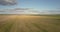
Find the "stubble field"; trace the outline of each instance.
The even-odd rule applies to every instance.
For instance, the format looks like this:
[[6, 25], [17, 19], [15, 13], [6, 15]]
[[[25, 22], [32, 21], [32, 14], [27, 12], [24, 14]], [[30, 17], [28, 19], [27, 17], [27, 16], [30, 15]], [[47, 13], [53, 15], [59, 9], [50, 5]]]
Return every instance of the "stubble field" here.
[[60, 32], [60, 16], [35, 16], [23, 15], [0, 15], [0, 32]]

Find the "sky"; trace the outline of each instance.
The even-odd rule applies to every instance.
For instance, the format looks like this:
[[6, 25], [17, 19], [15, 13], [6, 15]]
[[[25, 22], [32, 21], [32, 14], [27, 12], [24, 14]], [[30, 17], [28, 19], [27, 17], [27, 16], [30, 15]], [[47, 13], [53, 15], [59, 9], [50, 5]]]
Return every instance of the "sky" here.
[[[50, 14], [48, 13], [52, 14], [51, 13], [55, 14], [53, 13], [60, 14], [60, 0], [7, 0], [9, 1], [5, 0], [0, 0], [0, 9], [4, 9], [2, 10], [7, 9], [9, 9], [14, 8], [12, 9], [19, 8], [24, 8], [22, 9], [26, 8], [33, 9], [39, 12], [41, 13], [39, 14]], [[35, 11], [34, 10], [34, 12], [35, 12]], [[12, 13], [13, 13], [13, 12], [12, 11]], [[28, 13], [29, 13], [29, 12], [28, 11]]]

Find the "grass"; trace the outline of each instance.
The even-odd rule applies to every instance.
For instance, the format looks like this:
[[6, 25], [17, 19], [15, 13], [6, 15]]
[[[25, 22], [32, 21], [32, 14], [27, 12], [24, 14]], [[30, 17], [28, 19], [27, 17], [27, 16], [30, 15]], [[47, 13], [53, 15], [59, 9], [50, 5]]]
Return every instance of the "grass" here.
[[35, 16], [31, 15], [33, 16], [30, 15], [28, 16], [29, 15], [24, 16], [16, 15], [1, 15], [0, 18], [0, 32], [60, 32], [60, 16], [56, 15], [45, 15]]
[[9, 32], [13, 24], [14, 23], [8, 23], [4, 24], [1, 28], [0, 26], [0, 32]]

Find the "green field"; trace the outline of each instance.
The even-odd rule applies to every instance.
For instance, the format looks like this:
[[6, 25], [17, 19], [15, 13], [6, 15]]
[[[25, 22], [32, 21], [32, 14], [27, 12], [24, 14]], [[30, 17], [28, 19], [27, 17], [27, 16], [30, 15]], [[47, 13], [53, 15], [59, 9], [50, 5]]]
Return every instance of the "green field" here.
[[45, 15], [34, 16], [26, 15], [0, 15], [0, 32], [60, 32], [60, 15], [58, 16], [59, 15], [55, 15], [51, 16], [53, 15], [47, 15], [49, 16]]

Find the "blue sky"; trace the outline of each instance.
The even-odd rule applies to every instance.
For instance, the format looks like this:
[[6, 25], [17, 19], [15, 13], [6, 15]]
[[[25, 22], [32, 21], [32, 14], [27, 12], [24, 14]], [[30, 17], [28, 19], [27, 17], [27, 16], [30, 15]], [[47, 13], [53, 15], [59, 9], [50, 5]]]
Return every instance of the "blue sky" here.
[[60, 0], [19, 0], [19, 4], [18, 7], [21, 7], [26, 8], [26, 7], [30, 8], [41, 9], [55, 9], [60, 8]]
[[56, 10], [60, 9], [60, 0], [17, 0], [17, 5], [7, 6], [0, 5], [0, 9], [5, 9], [9, 8], [7, 9], [14, 8], [32, 8], [36, 9], [40, 11], [45, 10]]
[[60, 8], [60, 0], [17, 0], [18, 2], [17, 6], [6, 6], [0, 5], [0, 8], [3, 8], [1, 9], [6, 8], [13, 8], [17, 7], [22, 8], [29, 8], [42, 9], [55, 9]]

